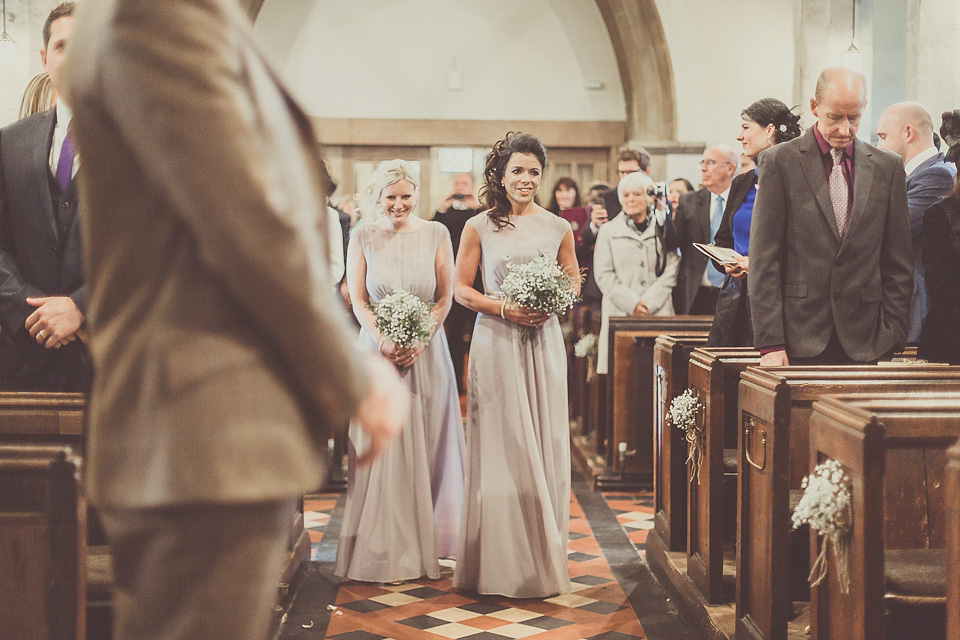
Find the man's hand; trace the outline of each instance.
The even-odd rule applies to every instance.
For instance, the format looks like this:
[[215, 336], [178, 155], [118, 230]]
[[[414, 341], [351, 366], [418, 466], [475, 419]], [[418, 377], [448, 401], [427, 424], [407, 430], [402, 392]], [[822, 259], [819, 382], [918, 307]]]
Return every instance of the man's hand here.
[[785, 350], [779, 350], [770, 352], [761, 355], [760, 364], [761, 367], [766, 367], [789, 366], [789, 360]]
[[370, 385], [356, 415], [359, 424], [370, 440], [370, 446], [367, 451], [359, 455], [356, 462], [361, 466], [369, 464], [380, 454], [390, 439], [400, 432], [409, 413], [409, 395], [393, 366], [381, 357], [372, 355], [367, 360]]
[[38, 308], [25, 320], [25, 326], [32, 338], [47, 348], [58, 348], [67, 344], [76, 339], [76, 332], [83, 325], [84, 317], [71, 298], [64, 296], [32, 298], [26, 298], [26, 303]]
[[590, 222], [593, 228], [597, 229], [608, 220], [608, 213], [603, 204], [593, 204], [591, 209], [590, 218]]

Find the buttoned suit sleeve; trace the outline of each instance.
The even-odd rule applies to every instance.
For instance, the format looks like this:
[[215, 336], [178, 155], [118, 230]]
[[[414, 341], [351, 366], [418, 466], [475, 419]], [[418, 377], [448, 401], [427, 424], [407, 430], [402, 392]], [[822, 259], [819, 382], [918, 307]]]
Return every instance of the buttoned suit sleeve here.
[[[201, 264], [215, 275], [246, 314], [305, 402], [332, 424], [340, 424], [355, 412], [368, 384], [341, 306], [336, 299], [316, 222], [326, 213], [319, 180], [319, 160], [311, 151], [313, 140], [304, 140], [289, 152], [305, 154], [303, 180], [315, 186], [315, 210], [299, 210], [278, 187], [277, 168], [255, 142], [266, 134], [260, 120], [271, 116], [251, 97], [244, 48], [235, 29], [226, 29], [220, 5], [210, 0], [199, 0], [189, 3], [128, 3], [115, 14], [111, 40], [102, 45], [112, 64], [102, 72], [102, 104], [113, 111], [122, 136], [144, 166], [149, 166], [152, 183], [143, 186], [163, 194], [193, 240]], [[276, 117], [297, 117], [291, 111]], [[130, 79], [140, 79], [133, 88]]]
[[894, 349], [901, 349], [906, 342], [907, 326], [910, 300], [913, 289], [913, 253], [909, 227], [909, 214], [906, 190], [906, 180], [902, 160], [897, 159], [889, 192], [886, 219], [880, 252], [880, 262], [883, 318], [886, 328], [894, 334]]
[[[5, 167], [5, 163], [18, 161], [12, 155], [12, 148], [18, 141], [10, 140], [18, 135], [10, 132], [9, 128], [0, 129], [0, 328], [11, 335], [25, 329], [26, 318], [36, 309], [26, 303], [26, 297], [42, 297], [48, 294], [26, 281], [17, 265], [14, 255], [13, 231], [11, 217], [12, 199], [17, 196], [9, 191], [14, 186], [8, 184], [9, 177]], [[25, 134], [21, 128], [19, 135]]]
[[[761, 187], [757, 192], [750, 228], [750, 273], [748, 283], [754, 334], [754, 346], [759, 349], [785, 344], [783, 320], [783, 257], [785, 253], [787, 199], [782, 169], [778, 162], [778, 149], [774, 147], [760, 156], [759, 174]], [[800, 171], [799, 162], [794, 170]]]
[[922, 229], [924, 212], [947, 193], [953, 186], [955, 177], [948, 165], [938, 162], [929, 167], [913, 181], [907, 193], [910, 223], [910, 234], [912, 238], [919, 239]]

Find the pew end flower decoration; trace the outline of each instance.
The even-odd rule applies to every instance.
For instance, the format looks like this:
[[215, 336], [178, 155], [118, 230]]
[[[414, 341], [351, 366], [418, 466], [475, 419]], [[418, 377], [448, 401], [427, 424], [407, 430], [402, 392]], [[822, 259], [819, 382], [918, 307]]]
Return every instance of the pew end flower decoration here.
[[403, 289], [397, 289], [374, 304], [368, 304], [367, 308], [372, 312], [375, 318], [375, 326], [384, 340], [392, 341], [400, 348], [405, 348], [420, 344], [426, 345], [431, 340], [437, 322], [431, 311], [432, 305]]
[[849, 577], [847, 553], [849, 546], [849, 536], [852, 526], [852, 493], [850, 479], [839, 462], [832, 459], [827, 459], [815, 468], [812, 474], [803, 479], [802, 486], [804, 492], [792, 515], [793, 530], [806, 524], [824, 538], [819, 555], [812, 565], [808, 581], [812, 587], [818, 584], [827, 576], [828, 563], [826, 555], [828, 547], [833, 546], [838, 581], [843, 593], [849, 593]]
[[577, 359], [587, 359], [587, 375], [586, 379], [587, 383], [591, 383], [596, 373], [596, 362], [598, 351], [598, 335], [591, 333], [586, 333], [574, 345], [574, 354]]
[[691, 471], [688, 482], [692, 482], [695, 477], [699, 486], [700, 482], [699, 470], [703, 460], [705, 444], [702, 428], [698, 426], [697, 419], [698, 413], [705, 408], [693, 389], [687, 389], [672, 400], [667, 415], [668, 422], [685, 433], [685, 439], [688, 445], [688, 456], [687, 461]]
[[[571, 309], [579, 299], [573, 288], [576, 278], [565, 272], [555, 260], [541, 253], [530, 260], [522, 263], [514, 262], [511, 257], [506, 259], [507, 272], [500, 286], [501, 298], [506, 302], [550, 314], [561, 314]], [[523, 327], [520, 340], [525, 341], [534, 336], [536, 329], [532, 327]]]

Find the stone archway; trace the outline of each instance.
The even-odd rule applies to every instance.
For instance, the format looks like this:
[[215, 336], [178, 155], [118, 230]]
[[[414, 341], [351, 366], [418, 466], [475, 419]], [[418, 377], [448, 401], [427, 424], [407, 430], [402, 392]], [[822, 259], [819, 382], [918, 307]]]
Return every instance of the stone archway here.
[[[626, 103], [626, 126], [627, 138], [658, 146], [676, 141], [676, 99], [672, 67], [664, 31], [654, 0], [595, 0], [610, 37], [618, 64]], [[253, 22], [259, 13], [265, 0], [238, 0]]]

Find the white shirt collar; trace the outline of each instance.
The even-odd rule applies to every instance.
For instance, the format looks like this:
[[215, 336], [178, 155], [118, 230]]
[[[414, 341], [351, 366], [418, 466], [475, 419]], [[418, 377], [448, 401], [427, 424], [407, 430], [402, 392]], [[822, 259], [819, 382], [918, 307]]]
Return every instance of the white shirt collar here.
[[65, 129], [69, 124], [72, 119], [72, 111], [63, 101], [58, 99], [56, 106], [56, 127]]
[[730, 191], [730, 187], [729, 187], [720, 194], [716, 194], [710, 191], [711, 199], [711, 212], [716, 205], [716, 201], [717, 197], [722, 197], [724, 206], [726, 206], [728, 199]]
[[937, 149], [933, 146], [931, 146], [920, 152], [907, 163], [905, 165], [905, 171], [908, 176], [914, 172], [922, 163], [939, 153]]

